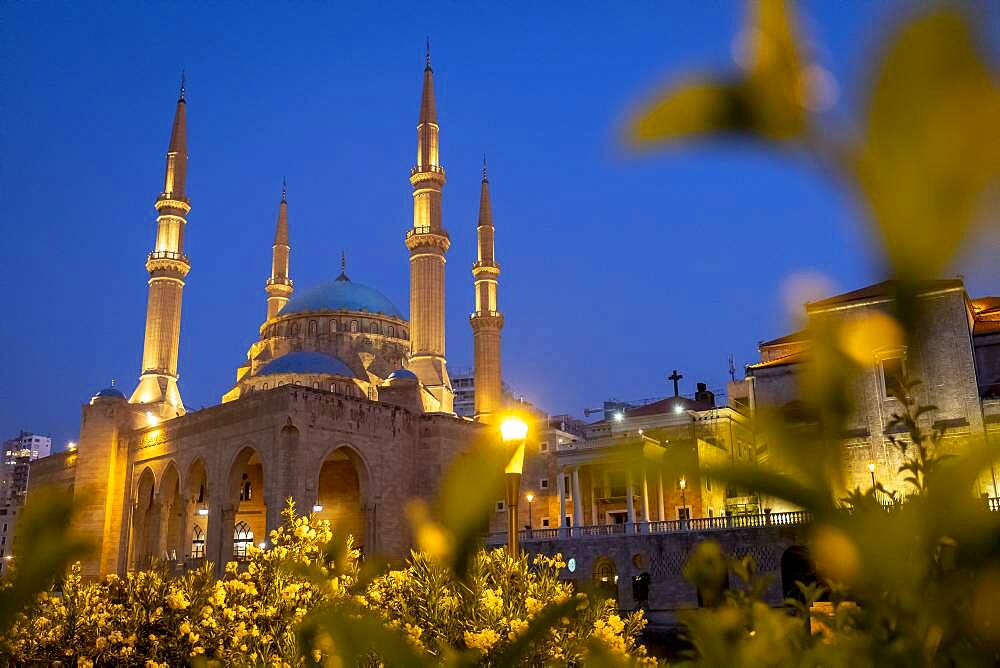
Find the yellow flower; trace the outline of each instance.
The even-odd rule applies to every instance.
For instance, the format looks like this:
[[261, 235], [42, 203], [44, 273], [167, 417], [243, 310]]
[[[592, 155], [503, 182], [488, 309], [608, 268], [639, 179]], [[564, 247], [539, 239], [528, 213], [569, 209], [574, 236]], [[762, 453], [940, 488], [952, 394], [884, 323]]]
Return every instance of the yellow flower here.
[[491, 629], [483, 629], [482, 631], [476, 632], [465, 631], [463, 636], [465, 643], [469, 648], [479, 650], [486, 654], [498, 642], [499, 634], [495, 631]]
[[166, 597], [167, 603], [171, 609], [178, 610], [186, 609], [190, 604], [186, 596], [182, 591], [173, 588], [172, 587]]

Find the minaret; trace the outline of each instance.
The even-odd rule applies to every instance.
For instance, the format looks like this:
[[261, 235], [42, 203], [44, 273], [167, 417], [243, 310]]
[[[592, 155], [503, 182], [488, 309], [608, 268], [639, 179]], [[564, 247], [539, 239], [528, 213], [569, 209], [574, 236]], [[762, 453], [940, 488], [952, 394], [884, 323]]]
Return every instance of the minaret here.
[[474, 349], [475, 419], [485, 422], [492, 422], [499, 414], [503, 407], [500, 343], [500, 332], [505, 321], [497, 306], [497, 289], [500, 270], [495, 260], [494, 247], [494, 229], [485, 157], [484, 159], [480, 206], [477, 229], [478, 247], [478, 259], [472, 269], [475, 293], [475, 310], [470, 319], [473, 332]]
[[155, 248], [147, 257], [146, 267], [150, 275], [142, 368], [139, 383], [129, 403], [150, 404], [162, 419], [182, 415], [185, 411], [177, 385], [177, 367], [182, 297], [184, 280], [191, 267], [183, 246], [187, 215], [191, 208], [186, 192], [186, 178], [187, 158], [185, 81], [182, 74], [180, 93], [176, 108], [169, 146], [167, 151], [164, 186], [154, 205], [158, 213]]
[[445, 174], [439, 160], [439, 131], [433, 87], [433, 76], [428, 44], [417, 133], [418, 137], [417, 164], [410, 172], [410, 181], [413, 188], [414, 212], [413, 228], [408, 231], [405, 239], [410, 255], [410, 354], [407, 365], [437, 401], [429, 410], [453, 413], [453, 392], [446, 367], [445, 350], [445, 256], [450, 244], [449, 236], [442, 226], [441, 211], [442, 188], [445, 182]]
[[272, 254], [272, 268], [270, 277], [267, 279], [265, 288], [267, 295], [267, 320], [274, 318], [289, 299], [293, 291], [293, 283], [289, 276], [289, 266], [290, 250], [288, 228], [287, 205], [287, 184], [283, 181], [281, 200], [279, 207], [276, 230]]

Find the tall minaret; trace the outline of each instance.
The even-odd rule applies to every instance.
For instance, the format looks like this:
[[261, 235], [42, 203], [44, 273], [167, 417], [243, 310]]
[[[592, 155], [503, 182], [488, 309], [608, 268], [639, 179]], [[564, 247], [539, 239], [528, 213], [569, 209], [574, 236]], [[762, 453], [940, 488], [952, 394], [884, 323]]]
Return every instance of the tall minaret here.
[[441, 220], [441, 199], [445, 176], [439, 160], [439, 134], [428, 43], [419, 118], [417, 128], [418, 139], [417, 164], [411, 171], [410, 181], [413, 188], [414, 214], [413, 228], [406, 233], [406, 245], [410, 253], [410, 336], [411, 350], [407, 365], [436, 400], [437, 405], [429, 408], [434, 411], [453, 413], [453, 392], [446, 367], [445, 350], [445, 255], [451, 242]]
[[503, 406], [500, 342], [500, 332], [505, 321], [497, 306], [497, 289], [500, 270], [495, 260], [494, 247], [494, 230], [485, 157], [484, 159], [480, 206], [477, 231], [478, 243], [478, 259], [472, 270], [475, 293], [475, 310], [469, 319], [473, 330], [474, 350], [475, 417], [479, 421], [490, 422], [497, 418]]
[[289, 266], [290, 250], [288, 228], [287, 205], [287, 186], [283, 180], [281, 200], [279, 207], [276, 230], [272, 254], [272, 268], [270, 277], [267, 279], [265, 288], [267, 295], [267, 320], [274, 318], [289, 299], [293, 291], [293, 283], [289, 276]]
[[142, 368], [139, 383], [130, 400], [131, 403], [149, 404], [161, 418], [175, 417], [185, 412], [177, 384], [177, 369], [183, 282], [191, 267], [183, 246], [186, 218], [191, 208], [186, 193], [187, 158], [185, 81], [183, 76], [167, 153], [164, 186], [154, 205], [158, 213], [155, 248], [147, 257], [146, 267], [150, 275]]

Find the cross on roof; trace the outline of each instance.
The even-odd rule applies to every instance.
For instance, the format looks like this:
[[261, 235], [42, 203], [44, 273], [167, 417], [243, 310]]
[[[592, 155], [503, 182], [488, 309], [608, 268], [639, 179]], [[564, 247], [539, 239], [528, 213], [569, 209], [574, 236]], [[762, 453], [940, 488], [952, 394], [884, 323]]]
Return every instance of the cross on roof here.
[[683, 374], [678, 373], [678, 372], [675, 368], [671, 375], [666, 378], [673, 382], [674, 390], [674, 396], [677, 397], [679, 396], [679, 380], [683, 378]]

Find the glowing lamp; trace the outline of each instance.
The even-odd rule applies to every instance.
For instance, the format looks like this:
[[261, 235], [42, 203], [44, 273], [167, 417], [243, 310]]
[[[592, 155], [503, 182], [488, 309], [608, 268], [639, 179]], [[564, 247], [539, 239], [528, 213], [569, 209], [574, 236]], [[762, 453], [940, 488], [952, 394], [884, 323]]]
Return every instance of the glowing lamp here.
[[159, 419], [150, 411], [146, 411], [145, 415], [147, 422], [149, 426], [155, 426], [159, 423]]
[[868, 469], [870, 473], [874, 473], [875, 468], [875, 464], [873, 463], [869, 463], [868, 465]]
[[264, 550], [266, 547], [266, 542], [260, 542], [258, 545], [259, 549]]
[[674, 413], [678, 414], [682, 413], [684, 409], [682, 404], [678, 403], [676, 403], [673, 409]]
[[207, 508], [199, 508], [196, 513], [200, 516], [206, 516], [210, 513], [209, 512]]
[[619, 422], [623, 421], [624, 417], [624, 413], [619, 411], [619, 412], [614, 413], [614, 421]]
[[503, 420], [500, 426], [501, 435], [504, 443], [513, 443], [518, 441], [522, 441], [526, 438], [528, 430], [528, 426], [525, 421], [514, 415]]
[[320, 504], [315, 504], [312, 508], [313, 512], [322, 512], [324, 508], [324, 506]]
[[687, 485], [686, 481], [686, 477], [682, 476], [679, 482], [680, 487], [682, 490], [686, 489], [686, 485]]
[[533, 501], [534, 497], [535, 496], [531, 493], [527, 493], [529, 494], [526, 494], [526, 500], [530, 503]]
[[70, 451], [75, 451], [77, 448], [77, 443], [70, 440], [67, 444], [67, 450]]

